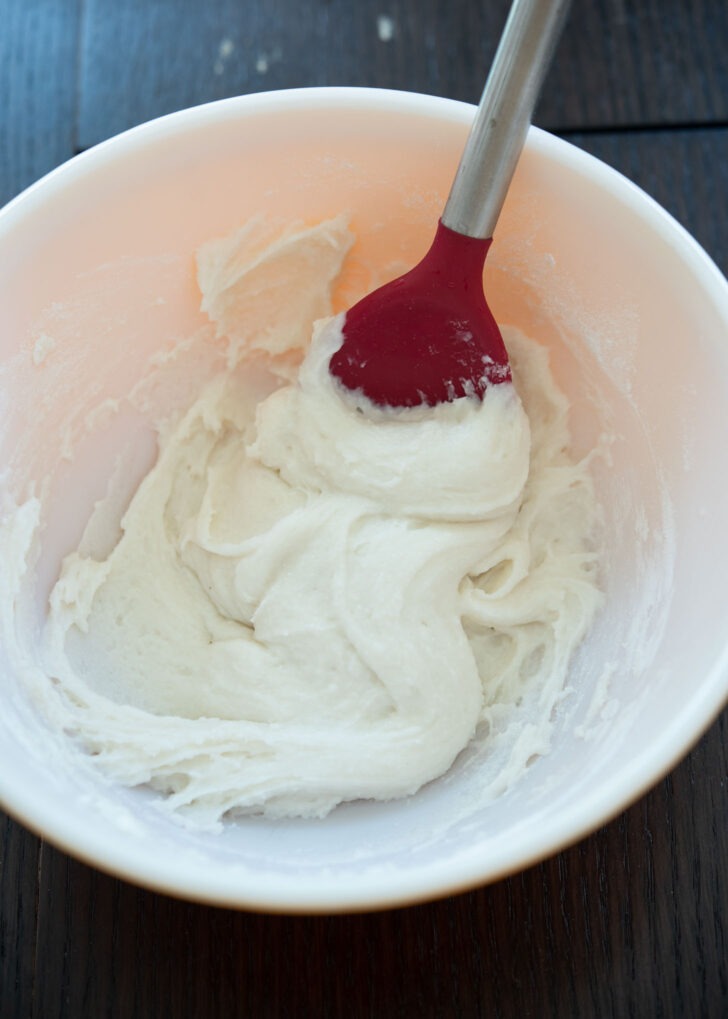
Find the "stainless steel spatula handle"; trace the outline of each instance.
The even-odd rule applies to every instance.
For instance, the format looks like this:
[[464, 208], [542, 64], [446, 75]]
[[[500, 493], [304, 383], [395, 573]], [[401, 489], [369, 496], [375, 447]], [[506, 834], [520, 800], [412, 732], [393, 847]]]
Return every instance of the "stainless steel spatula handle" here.
[[514, 0], [504, 29], [442, 218], [442, 224], [459, 233], [484, 239], [492, 236], [499, 215], [525, 139], [540, 89], [566, 18], [570, 0]]

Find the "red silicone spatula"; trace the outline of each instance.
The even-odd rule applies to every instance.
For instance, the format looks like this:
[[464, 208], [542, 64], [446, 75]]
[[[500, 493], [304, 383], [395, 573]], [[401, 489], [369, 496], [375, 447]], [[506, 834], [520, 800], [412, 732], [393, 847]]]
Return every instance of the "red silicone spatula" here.
[[430, 250], [414, 269], [363, 298], [345, 315], [342, 345], [330, 360], [330, 370], [349, 390], [360, 391], [378, 405], [401, 407], [441, 403], [463, 396], [483, 397], [486, 386], [511, 380], [507, 351], [483, 293], [483, 267], [498, 217], [525, 139], [538, 94], [566, 15], [569, 0], [514, 0], [447, 203]]

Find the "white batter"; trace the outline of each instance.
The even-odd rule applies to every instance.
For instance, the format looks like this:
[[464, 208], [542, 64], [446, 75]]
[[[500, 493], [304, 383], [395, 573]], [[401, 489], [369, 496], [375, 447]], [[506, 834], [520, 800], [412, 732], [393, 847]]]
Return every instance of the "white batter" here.
[[[199, 256], [204, 308], [229, 340], [229, 371], [208, 385], [181, 421], [163, 431], [159, 460], [141, 485], [124, 518], [122, 539], [103, 562], [78, 553], [69, 556], [51, 598], [43, 666], [57, 686], [51, 718], [117, 782], [160, 789], [165, 807], [201, 824], [214, 824], [229, 812], [264, 812], [271, 816], [321, 816], [346, 799], [404, 797], [445, 772], [477, 731], [508, 736], [513, 745], [504, 769], [490, 780], [495, 790], [515, 779], [533, 755], [547, 750], [550, 716], [565, 687], [570, 656], [587, 629], [599, 602], [592, 540], [597, 513], [587, 467], [568, 458], [567, 404], [550, 377], [545, 351], [513, 330], [504, 330], [516, 384], [490, 387], [483, 402], [466, 399], [432, 408], [393, 411], [355, 405], [328, 373], [328, 359], [341, 341], [340, 318], [328, 318], [330, 289], [352, 240], [341, 219], [290, 231], [274, 242], [258, 225], [209, 246]], [[283, 274], [289, 279], [290, 303], [270, 302], [268, 282]], [[299, 372], [294, 367], [319, 317]]]

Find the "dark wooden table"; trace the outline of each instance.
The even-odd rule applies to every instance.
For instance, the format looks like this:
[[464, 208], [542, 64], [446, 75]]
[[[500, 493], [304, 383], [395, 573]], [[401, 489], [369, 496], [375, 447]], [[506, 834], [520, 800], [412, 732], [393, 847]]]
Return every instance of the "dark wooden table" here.
[[[728, 714], [722, 714], [683, 763], [635, 806], [576, 846], [516, 877], [440, 902], [376, 914], [332, 917], [267, 916], [202, 907], [143, 891], [79, 864], [0, 814], [0, 1018], [225, 1016], [358, 1017], [496, 1016], [509, 1017], [727, 1017], [728, 1006]], [[239, 93], [294, 86], [344, 84], [392, 87], [476, 101], [505, 16], [504, 0], [135, 0], [0, 0], [0, 204], [59, 163], [121, 129], [178, 108]], [[608, 162], [645, 188], [696, 236], [725, 273], [728, 263], [728, 4], [722, 0], [577, 0], [536, 120]]]

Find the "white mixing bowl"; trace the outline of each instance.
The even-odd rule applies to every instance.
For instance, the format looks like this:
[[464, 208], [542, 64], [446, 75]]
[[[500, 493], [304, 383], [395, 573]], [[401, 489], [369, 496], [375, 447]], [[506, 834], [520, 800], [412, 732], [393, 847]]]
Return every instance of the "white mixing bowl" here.
[[[597, 827], [652, 785], [683, 756], [719, 711], [728, 691], [728, 639], [721, 563], [728, 561], [728, 490], [723, 469], [728, 400], [728, 284], [697, 244], [651, 199], [612, 170], [562, 141], [534, 129], [530, 133], [489, 258], [487, 289], [497, 316], [549, 344], [557, 376], [572, 398], [575, 444], [582, 452], [601, 440], [610, 453], [593, 461], [607, 533], [604, 579], [606, 605], [571, 669], [571, 692], [558, 710], [551, 753], [535, 761], [515, 787], [488, 806], [477, 806], [482, 774], [464, 755], [447, 775], [404, 802], [349, 804], [321, 821], [240, 820], [218, 835], [187, 830], [155, 812], [149, 791], [120, 789], [50, 755], [52, 742], [0, 646], [0, 801], [17, 819], [75, 856], [137, 883], [200, 901], [273, 910], [345, 910], [407, 903], [491, 881], [548, 855]], [[115, 452], [136, 428], [139, 476], [154, 453], [146, 421], [113, 414], [85, 439], [85, 415], [130, 391], [151, 355], [194, 331], [201, 323], [192, 257], [201, 241], [227, 233], [258, 212], [313, 221], [348, 209], [359, 239], [339, 303], [368, 263], [415, 263], [430, 241], [473, 114], [471, 106], [435, 98], [374, 90], [314, 89], [242, 97], [182, 112], [132, 130], [71, 161], [28, 190], [0, 213], [0, 477], [4, 492], [21, 501], [45, 478], [49, 516], [26, 591], [39, 619], [62, 556], [75, 546], [94, 501], [103, 494]], [[0, 563], [0, 584], [9, 584], [9, 561]], [[68, 437], [79, 441], [68, 459]]]

